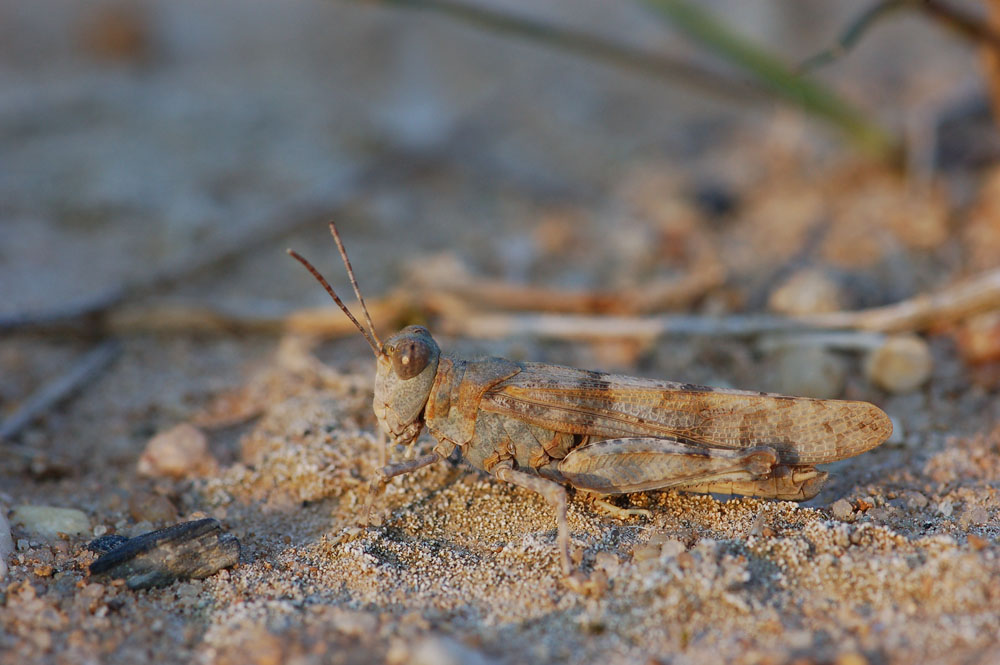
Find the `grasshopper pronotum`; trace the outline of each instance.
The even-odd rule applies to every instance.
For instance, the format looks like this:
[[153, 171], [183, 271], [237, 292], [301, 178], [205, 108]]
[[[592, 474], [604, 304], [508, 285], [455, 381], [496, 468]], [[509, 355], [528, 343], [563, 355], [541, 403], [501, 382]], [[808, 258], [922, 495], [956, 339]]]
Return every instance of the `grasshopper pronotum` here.
[[469, 463], [504, 481], [538, 492], [556, 509], [557, 541], [564, 575], [571, 575], [566, 485], [602, 495], [671, 488], [697, 492], [714, 492], [803, 501], [816, 495], [829, 475], [814, 466], [847, 458], [876, 447], [892, 433], [889, 416], [869, 402], [826, 400], [709, 387], [610, 374], [542, 363], [516, 362], [500, 358], [465, 360], [443, 354], [427, 329], [409, 325], [382, 343], [376, 333], [336, 226], [329, 224], [369, 328], [365, 330], [315, 268], [295, 251], [288, 252], [311, 272], [360, 331], [374, 352], [377, 363], [373, 407], [381, 427], [397, 445], [411, 445], [425, 426], [438, 443], [428, 455], [381, 468], [372, 483], [368, 506], [387, 480], [442, 460], [458, 449]]

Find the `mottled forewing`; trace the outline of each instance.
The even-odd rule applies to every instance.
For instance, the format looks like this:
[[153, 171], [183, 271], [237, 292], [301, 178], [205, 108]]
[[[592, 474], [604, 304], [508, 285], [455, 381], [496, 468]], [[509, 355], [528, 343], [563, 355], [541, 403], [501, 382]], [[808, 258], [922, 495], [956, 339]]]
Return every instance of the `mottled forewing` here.
[[600, 438], [654, 436], [677, 439], [683, 442], [730, 449], [770, 446], [778, 451], [783, 464], [819, 464], [853, 456], [877, 446], [888, 437], [892, 429], [887, 415], [875, 406], [864, 402], [812, 399], [716, 388], [601, 373], [539, 363], [525, 363], [521, 372], [486, 391], [480, 404], [482, 410], [508, 415], [551, 430]]

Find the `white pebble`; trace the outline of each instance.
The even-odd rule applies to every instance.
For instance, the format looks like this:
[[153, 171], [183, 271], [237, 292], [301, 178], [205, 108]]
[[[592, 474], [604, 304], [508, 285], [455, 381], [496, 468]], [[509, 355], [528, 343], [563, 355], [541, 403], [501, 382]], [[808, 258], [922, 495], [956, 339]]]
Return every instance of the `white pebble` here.
[[90, 520], [82, 511], [75, 509], [36, 505], [24, 505], [15, 507], [11, 514], [11, 523], [22, 527], [30, 534], [37, 535], [47, 539], [57, 538], [60, 533], [71, 535], [86, 535], [91, 532]]
[[869, 380], [881, 388], [892, 393], [905, 393], [916, 389], [922, 385], [930, 378], [933, 367], [933, 361], [930, 350], [926, 342], [916, 335], [906, 334], [889, 337], [884, 344], [870, 353], [865, 363], [865, 373]]
[[770, 294], [768, 307], [774, 312], [790, 315], [804, 315], [830, 312], [843, 309], [845, 298], [841, 288], [825, 271], [817, 269], [804, 269], [795, 273]]
[[491, 662], [481, 653], [474, 651], [454, 640], [442, 637], [429, 637], [420, 642], [415, 648], [409, 660], [409, 665], [487, 665]]
[[3, 509], [0, 509], [0, 583], [4, 580], [8, 571], [7, 559], [14, 551], [14, 544], [11, 533], [10, 527]]
[[892, 425], [892, 432], [886, 442], [888, 445], [897, 446], [902, 446], [905, 442], [905, 431], [902, 422], [898, 417], [890, 416], [890, 418]]

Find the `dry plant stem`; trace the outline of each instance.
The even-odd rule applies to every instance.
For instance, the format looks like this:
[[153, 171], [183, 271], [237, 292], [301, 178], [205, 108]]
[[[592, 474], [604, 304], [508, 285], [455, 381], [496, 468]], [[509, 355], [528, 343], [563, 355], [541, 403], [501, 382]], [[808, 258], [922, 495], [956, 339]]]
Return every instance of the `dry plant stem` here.
[[424, 297], [437, 299], [449, 294], [462, 301], [473, 302], [478, 308], [569, 313], [645, 313], [667, 309], [678, 309], [686, 307], [712, 289], [721, 285], [725, 279], [725, 271], [718, 262], [706, 262], [704, 267], [676, 279], [655, 280], [633, 288], [614, 291], [590, 290], [586, 291], [538, 287], [475, 277], [427, 285], [430, 292]]
[[[23, 403], [20, 408], [0, 425], [0, 441], [12, 438], [33, 421], [51, 409], [87, 383], [97, 377], [120, 354], [121, 346], [115, 339], [103, 343], [87, 353], [64, 373], [43, 386]], [[18, 451], [27, 454], [34, 454], [19, 446]]]
[[[192, 333], [209, 334], [255, 333], [264, 334], [292, 333], [325, 337], [337, 337], [352, 334], [358, 330], [349, 320], [331, 312], [328, 307], [315, 307], [298, 309], [292, 312], [275, 313], [270, 305], [233, 310], [198, 304], [175, 302], [160, 303], [125, 305], [109, 313], [106, 322], [106, 329], [116, 335]], [[397, 297], [393, 296], [368, 303], [375, 323], [385, 327], [407, 310], [407, 304]]]
[[314, 224], [317, 218], [329, 214], [330, 210], [346, 205], [360, 187], [377, 172], [377, 165], [357, 175], [357, 179], [346, 184], [336, 184], [329, 192], [319, 192], [262, 213], [251, 233], [242, 232], [205, 247], [195, 257], [151, 271], [125, 284], [84, 300], [47, 311], [11, 315], [0, 318], [0, 334], [22, 331], [35, 332], [78, 332], [82, 329], [108, 332], [107, 318], [109, 314], [127, 304], [171, 287], [198, 274], [235, 260], [251, 252], [273, 246], [277, 241], [304, 226]]
[[675, 81], [723, 99], [746, 102], [755, 100], [764, 101], [771, 97], [768, 93], [752, 83], [724, 75], [693, 62], [632, 48], [592, 35], [494, 10], [481, 5], [443, 0], [383, 0], [383, 4], [410, 9], [435, 12], [497, 34], [508, 35], [568, 52], [637, 73]]
[[[615, 298], [638, 303], [653, 294], [643, 289], [623, 294], [572, 292], [490, 282], [484, 293], [464, 288], [445, 293], [428, 291], [416, 295], [399, 292], [368, 304], [374, 322], [382, 328], [412, 313], [441, 316], [441, 329], [450, 334], [482, 338], [500, 338], [515, 335], [535, 335], [544, 337], [588, 341], [615, 339], [654, 339], [663, 335], [695, 335], [721, 337], [751, 337], [768, 334], [815, 335], [839, 330], [884, 333], [924, 330], [956, 321], [976, 313], [1000, 308], [1000, 270], [984, 273], [934, 293], [920, 295], [891, 305], [856, 311], [837, 312], [794, 319], [765, 315], [696, 316], [692, 315], [626, 316], [583, 315], [574, 312], [607, 306]], [[236, 332], [274, 333], [287, 332], [330, 338], [351, 335], [358, 329], [333, 308], [321, 307], [299, 309], [283, 316], [264, 312], [228, 312], [198, 305], [166, 304], [127, 307], [111, 315], [108, 327], [117, 334], [192, 332], [224, 334]], [[502, 313], [476, 313], [472, 304], [494, 307], [515, 307], [526, 310], [551, 310], [570, 314]], [[831, 344], [845, 348], [866, 348], [874, 342], [864, 334], [854, 339], [840, 335]]]
[[[995, 121], [1000, 122], [1000, 47], [985, 43], [980, 53], [983, 59], [987, 82]], [[986, 0], [989, 25], [995, 30], [1000, 30], [1000, 0]]]
[[[960, 8], [938, 0], [884, 0], [867, 8], [850, 22], [832, 46], [809, 58], [800, 66], [800, 70], [811, 70], [831, 63], [845, 55], [858, 44], [872, 27], [898, 10], [910, 9], [922, 12], [932, 19], [953, 30], [971, 41], [979, 42], [988, 49], [1000, 49], [1000, 34], [995, 21], [986, 22]], [[986, 5], [996, 5], [992, 0], [987, 0]]]
[[987, 47], [994, 49], [1000, 49], [1000, 32], [996, 31], [994, 23], [985, 21], [961, 8], [940, 0], [919, 0], [912, 3], [916, 8], [922, 11], [930, 17], [968, 39], [982, 44]]
[[831, 63], [847, 54], [862, 38], [870, 28], [896, 10], [905, 8], [910, 4], [910, 0], [884, 0], [867, 8], [850, 22], [832, 46], [810, 57], [799, 66], [798, 71], [803, 72], [811, 71]]
[[469, 4], [447, 0], [384, 0], [385, 4], [436, 12], [496, 33], [515, 36], [633, 71], [680, 82], [728, 99], [763, 100], [779, 97], [813, 114], [845, 132], [861, 147], [880, 156], [892, 156], [895, 141], [879, 127], [854, 109], [834, 92], [817, 83], [798, 76], [770, 54], [751, 45], [719, 22], [710, 21], [706, 15], [687, 3], [646, 0], [647, 5], [668, 17], [672, 23], [700, 41], [715, 55], [728, 59], [756, 80], [745, 80], [723, 75], [690, 61], [679, 61], [663, 55], [644, 52], [590, 35]]
[[[766, 315], [736, 315], [717, 317], [682, 315], [665, 315], [649, 317], [524, 314], [466, 314], [460, 318], [445, 318], [440, 326], [449, 334], [488, 338], [528, 335], [559, 339], [589, 341], [628, 339], [653, 340], [664, 335], [693, 335], [711, 337], [753, 337], [772, 333], [807, 334], [837, 330], [887, 333], [925, 330], [950, 323], [977, 313], [1000, 308], [1000, 270], [988, 272], [933, 293], [920, 295], [891, 305], [856, 311], [837, 312], [793, 319]], [[865, 346], [871, 342], [866, 337], [855, 340], [838, 339], [837, 343]]]
[[899, 151], [898, 140], [835, 92], [818, 82], [800, 75], [784, 64], [781, 59], [749, 40], [722, 20], [702, 9], [698, 3], [681, 0], [643, 0], [643, 4], [666, 19], [671, 25], [699, 43], [714, 55], [727, 61], [750, 76], [775, 96], [826, 122], [844, 133], [859, 148], [881, 159], [894, 159]]
[[978, 313], [1000, 308], [1000, 270], [992, 270], [932, 293], [921, 294], [891, 305], [852, 312], [839, 312], [803, 318], [802, 322], [823, 328], [847, 328], [891, 333], [924, 330], [956, 321]]

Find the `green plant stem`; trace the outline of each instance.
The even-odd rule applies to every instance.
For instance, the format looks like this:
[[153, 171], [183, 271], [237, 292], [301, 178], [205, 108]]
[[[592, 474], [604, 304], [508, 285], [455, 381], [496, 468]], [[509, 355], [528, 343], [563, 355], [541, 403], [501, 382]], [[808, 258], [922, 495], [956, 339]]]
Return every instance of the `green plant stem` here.
[[755, 80], [780, 97], [839, 128], [862, 149], [881, 158], [893, 158], [897, 156], [898, 146], [890, 134], [828, 88], [796, 73], [777, 58], [733, 31], [710, 14], [690, 3], [680, 0], [643, 0], [644, 4], [669, 21], [672, 25], [722, 58], [750, 74]]

